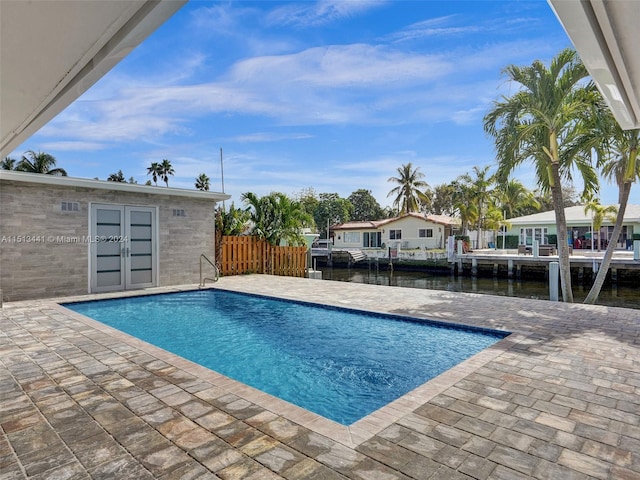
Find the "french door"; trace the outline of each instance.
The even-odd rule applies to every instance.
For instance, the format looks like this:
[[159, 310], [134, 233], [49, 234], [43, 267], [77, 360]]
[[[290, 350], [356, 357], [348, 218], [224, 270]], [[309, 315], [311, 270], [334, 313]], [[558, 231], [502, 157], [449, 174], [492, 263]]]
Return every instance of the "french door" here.
[[157, 244], [156, 223], [157, 209], [152, 207], [117, 205], [92, 204], [90, 224], [90, 288], [92, 292], [102, 292], [150, 287], [157, 285]]

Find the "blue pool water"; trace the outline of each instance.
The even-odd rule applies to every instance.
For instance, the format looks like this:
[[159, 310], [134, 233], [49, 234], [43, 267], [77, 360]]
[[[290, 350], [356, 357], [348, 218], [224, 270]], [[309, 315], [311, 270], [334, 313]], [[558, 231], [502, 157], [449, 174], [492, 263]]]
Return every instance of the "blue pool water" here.
[[507, 333], [481, 329], [453, 328], [440, 324], [387, 315], [381, 315], [217, 290], [205, 290], [66, 304], [66, 307], [237, 380], [345, 425], [349, 425], [505, 337]]

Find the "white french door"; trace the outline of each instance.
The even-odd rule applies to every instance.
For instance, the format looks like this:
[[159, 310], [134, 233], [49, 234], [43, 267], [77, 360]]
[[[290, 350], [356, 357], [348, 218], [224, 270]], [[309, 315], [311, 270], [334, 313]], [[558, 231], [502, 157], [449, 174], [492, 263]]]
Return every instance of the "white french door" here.
[[157, 269], [156, 208], [139, 206], [92, 204], [90, 224], [90, 286], [91, 292], [102, 292], [150, 287], [156, 285]]

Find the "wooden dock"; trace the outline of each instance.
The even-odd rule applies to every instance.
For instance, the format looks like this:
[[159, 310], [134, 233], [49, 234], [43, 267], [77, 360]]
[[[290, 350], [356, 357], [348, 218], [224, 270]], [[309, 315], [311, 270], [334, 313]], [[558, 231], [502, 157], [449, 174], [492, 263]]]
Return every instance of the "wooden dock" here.
[[[491, 251], [479, 251], [456, 256], [451, 266], [455, 274], [476, 276], [481, 275], [505, 276], [509, 278], [519, 278], [533, 274], [548, 276], [549, 264], [559, 260], [558, 255], [539, 256], [505, 253], [495, 253]], [[612, 282], [617, 282], [619, 278], [635, 277], [640, 279], [640, 261], [633, 259], [633, 252], [615, 252], [609, 269]], [[596, 274], [601, 264], [604, 252], [572, 254], [570, 260], [572, 275], [580, 279]]]

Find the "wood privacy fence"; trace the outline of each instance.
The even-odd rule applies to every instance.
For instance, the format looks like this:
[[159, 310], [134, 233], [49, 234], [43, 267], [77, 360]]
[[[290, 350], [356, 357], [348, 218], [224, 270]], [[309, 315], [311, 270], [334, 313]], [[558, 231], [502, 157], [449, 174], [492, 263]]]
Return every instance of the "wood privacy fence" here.
[[284, 276], [304, 277], [306, 270], [307, 248], [303, 246], [274, 246], [262, 239], [248, 236], [223, 236], [220, 263], [221, 275], [235, 275], [247, 273], [260, 273]]

